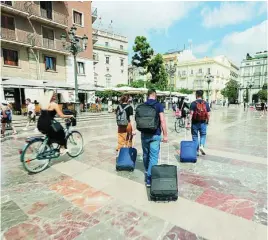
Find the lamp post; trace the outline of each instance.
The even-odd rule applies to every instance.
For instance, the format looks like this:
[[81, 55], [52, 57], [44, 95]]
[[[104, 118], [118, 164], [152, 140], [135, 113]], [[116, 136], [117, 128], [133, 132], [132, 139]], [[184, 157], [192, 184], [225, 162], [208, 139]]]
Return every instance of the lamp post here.
[[176, 73], [177, 68], [177, 64], [171, 64], [171, 60], [170, 63], [165, 65], [167, 73], [168, 73], [170, 81], [169, 88], [170, 86], [170, 102], [171, 100], [171, 91], [173, 83], [171, 83], [172, 78], [173, 78], [175, 73]]
[[209, 98], [210, 84], [214, 79], [214, 75], [213, 77], [209, 72], [205, 77], [206, 82], [208, 83], [208, 91], [207, 89], [208, 95], [207, 93], [208, 98], [208, 102], [209, 102]]
[[73, 26], [68, 33], [69, 41], [67, 45], [66, 37], [67, 38], [65, 34], [62, 34], [61, 37], [62, 43], [64, 48], [72, 54], [74, 59], [74, 70], [75, 90], [75, 107], [77, 114], [80, 114], [80, 107], [78, 95], [78, 90], [77, 71], [77, 62], [76, 60], [77, 54], [86, 50], [88, 42], [88, 38], [85, 34], [81, 39], [82, 39], [82, 47], [80, 43], [80, 39], [76, 34], [77, 27]]

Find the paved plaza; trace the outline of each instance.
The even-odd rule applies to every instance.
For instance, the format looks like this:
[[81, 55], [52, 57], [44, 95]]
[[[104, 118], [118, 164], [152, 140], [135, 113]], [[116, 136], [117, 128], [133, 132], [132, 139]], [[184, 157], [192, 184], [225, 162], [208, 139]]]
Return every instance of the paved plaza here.
[[[192, 240], [196, 239], [223, 240], [267, 240], [267, 116], [260, 118], [259, 112], [249, 110], [244, 112], [242, 108], [232, 106], [228, 108], [219, 108], [213, 110], [208, 130], [207, 147], [207, 156], [200, 156], [196, 164], [183, 164], [179, 162], [179, 143], [185, 136], [184, 132], [179, 134], [174, 131], [174, 119], [171, 114], [167, 114], [169, 138], [169, 144], [163, 144], [161, 151], [161, 161], [170, 163], [178, 166], [179, 189], [179, 198], [176, 202], [158, 203], [149, 201], [148, 190], [144, 184], [144, 180], [140, 134], [136, 138], [135, 145], [138, 150], [138, 157], [135, 172], [115, 172], [116, 146], [117, 140], [115, 119], [95, 120], [78, 124], [77, 129], [84, 135], [85, 147], [83, 154], [74, 159], [64, 156], [57, 160], [52, 161], [51, 167], [39, 174], [29, 175], [23, 168], [20, 162], [18, 151], [23, 147], [25, 137], [30, 133], [25, 133], [2, 141], [1, 184], [1, 229], [2, 239], [11, 240], [37, 240], [46, 239], [69, 240], [73, 239], [82, 240], [125, 240], [129, 239], [142, 240]], [[190, 132], [186, 133], [186, 138], [191, 139]]]

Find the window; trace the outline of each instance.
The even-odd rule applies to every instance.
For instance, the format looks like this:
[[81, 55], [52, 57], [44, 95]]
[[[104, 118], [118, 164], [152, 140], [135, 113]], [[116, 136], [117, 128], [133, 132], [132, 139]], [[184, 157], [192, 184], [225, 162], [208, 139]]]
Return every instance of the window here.
[[12, 1], [1, 1], [1, 3], [11, 6], [12, 6]]
[[124, 59], [122, 59], [120, 60], [121, 64], [120, 63], [121, 67], [124, 66]]
[[123, 45], [120, 45], [120, 49], [123, 50]]
[[260, 64], [260, 62], [255, 63], [258, 64]]
[[45, 56], [45, 67], [46, 71], [48, 70], [52, 71], [56, 71], [56, 58], [52, 57]]
[[40, 1], [40, 6], [41, 16], [49, 19], [52, 19], [52, 2], [50, 1]]
[[122, 75], [124, 72], [124, 70], [121, 70]]
[[202, 73], [202, 69], [199, 69], [199, 73]]
[[111, 59], [107, 56], [106, 59], [106, 64], [109, 64], [111, 62], [109, 60]]
[[251, 64], [247, 63], [246, 63], [247, 66]]
[[109, 45], [109, 43], [107, 42], [105, 42], [105, 46], [108, 47]]
[[42, 29], [43, 39], [43, 47], [50, 48], [54, 48], [54, 31], [52, 29], [43, 27]]
[[106, 77], [106, 87], [110, 87], [111, 85], [111, 78], [110, 77]]
[[191, 75], [195, 74], [194, 73], [192, 69], [191, 71]]
[[210, 74], [210, 68], [208, 68], [207, 71], [208, 74]]
[[109, 68], [107, 66], [106, 71], [109, 72]]
[[9, 16], [1, 15], [1, 27], [4, 28], [12, 30], [15, 30], [14, 18]]
[[186, 71], [184, 71], [186, 70], [182, 71], [182, 76], [185, 76], [186, 75]]
[[73, 21], [74, 23], [79, 25], [82, 26], [82, 13], [76, 12], [78, 11], [73, 11]]
[[3, 53], [4, 63], [4, 65], [17, 66], [18, 66], [18, 51], [16, 51], [8, 49], [2, 49]]
[[77, 62], [77, 73], [80, 74], [85, 74], [85, 67], [83, 62]]
[[97, 85], [97, 81], [98, 83], [96, 75], [94, 78], [94, 83], [96, 87]]

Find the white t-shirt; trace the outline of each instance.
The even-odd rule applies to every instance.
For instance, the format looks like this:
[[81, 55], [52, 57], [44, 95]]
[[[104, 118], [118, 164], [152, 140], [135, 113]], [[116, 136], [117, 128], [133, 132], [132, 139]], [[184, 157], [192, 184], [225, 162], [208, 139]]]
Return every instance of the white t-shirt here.
[[30, 111], [35, 115], [35, 105], [33, 103], [29, 103], [27, 107], [28, 114]]

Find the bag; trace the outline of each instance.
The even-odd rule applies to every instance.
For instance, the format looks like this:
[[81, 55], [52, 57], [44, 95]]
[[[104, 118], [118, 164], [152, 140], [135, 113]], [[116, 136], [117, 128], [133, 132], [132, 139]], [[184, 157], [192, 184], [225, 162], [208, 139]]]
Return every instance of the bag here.
[[137, 149], [133, 147], [127, 148], [129, 147], [124, 146], [124, 147], [120, 149], [118, 157], [116, 163], [116, 170], [119, 171], [134, 171], [135, 167], [135, 165], [137, 157]]
[[122, 107], [121, 105], [117, 106], [119, 107], [119, 111], [118, 109], [116, 115], [117, 125], [120, 126], [127, 126], [129, 121], [128, 122], [126, 110], [129, 106], [130, 108], [130, 105], [128, 105], [123, 108]]
[[206, 106], [206, 102], [204, 101], [201, 102], [197, 101], [196, 102], [196, 109], [193, 114], [193, 120], [198, 121], [204, 121], [208, 120], [208, 114]]
[[54, 131], [54, 132], [58, 132], [62, 130], [63, 128], [61, 124], [57, 121], [56, 120], [52, 120], [51, 122], [51, 126]]
[[157, 111], [155, 107], [155, 104], [157, 104], [157, 102], [153, 102], [155, 103], [147, 104], [146, 103], [139, 105], [136, 109], [135, 119], [136, 121], [136, 126], [139, 131], [146, 133], [152, 133], [156, 131], [159, 126], [160, 119], [159, 118]]
[[[181, 141], [180, 146], [180, 162], [189, 163], [196, 163], [197, 159], [197, 149], [196, 145], [193, 141], [189, 141], [183, 140], [185, 141]], [[185, 140], [186, 138], [186, 132], [187, 130], [185, 128]]]
[[10, 122], [12, 119], [12, 117], [11, 110], [7, 110], [5, 111], [6, 115], [6, 117]]
[[[173, 165], [166, 164], [162, 164], [160, 165], [156, 165], [152, 167], [152, 171], [151, 176], [152, 177], [151, 182], [150, 196], [152, 201], [176, 201], [178, 198], [178, 183], [177, 170], [177, 166]], [[168, 160], [169, 158], [169, 152], [168, 154]]]

